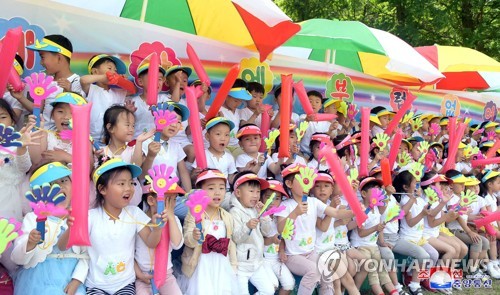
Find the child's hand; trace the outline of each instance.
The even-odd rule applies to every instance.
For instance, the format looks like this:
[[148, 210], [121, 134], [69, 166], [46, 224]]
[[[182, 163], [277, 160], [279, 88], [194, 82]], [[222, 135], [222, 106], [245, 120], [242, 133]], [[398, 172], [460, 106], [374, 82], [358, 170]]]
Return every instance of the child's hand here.
[[125, 102], [125, 108], [126, 108], [133, 113], [135, 113], [137, 111], [137, 107], [135, 106], [135, 102], [134, 102], [131, 100], [127, 99]]
[[[68, 226], [68, 228], [72, 227], [74, 224], [75, 218], [73, 216], [69, 215], [67, 217], [67, 218], [66, 222]], [[71, 209], [68, 209], [68, 214], [69, 214], [71, 214]]]
[[147, 157], [154, 158], [155, 158], [160, 151], [161, 149], [161, 143], [154, 141], [152, 141], [148, 146], [148, 152]]
[[30, 232], [29, 236], [26, 250], [29, 251], [33, 250], [37, 244], [41, 241], [41, 233], [39, 232], [35, 229], [34, 229]]
[[394, 195], [392, 194], [396, 193], [396, 191], [394, 187], [392, 186], [394, 185], [389, 185], [385, 187], [385, 192], [386, 190], [387, 195]]
[[330, 206], [335, 208], [339, 206], [341, 204], [341, 200], [340, 196], [337, 195], [332, 197], [332, 203], [331, 201]]
[[72, 159], [71, 155], [65, 151], [57, 148], [56, 147], [53, 151], [47, 150], [49, 151], [42, 152], [42, 157], [43, 159], [48, 161], [49, 162], [60, 162], [71, 163]]
[[470, 231], [467, 233], [473, 242], [474, 243], [479, 243], [477, 242], [481, 241], [481, 239], [479, 235], [479, 234], [476, 233], [472, 231]]
[[377, 227], [377, 232], [382, 232], [385, 228], [386, 224], [385, 226], [385, 223], [381, 222]]
[[260, 201], [259, 200], [255, 206], [255, 208], [258, 212], [259, 211], [263, 208], [264, 205], [265, 204]]
[[136, 139], [137, 144], [138, 143], [141, 143], [154, 136], [154, 135], [156, 131], [153, 129], [150, 130], [146, 132], [141, 133]]
[[359, 180], [355, 179], [357, 180], [353, 180], [351, 183], [351, 187], [352, 186], [354, 191], [358, 191], [359, 185]]
[[306, 214], [308, 210], [308, 203], [306, 202], [302, 202], [297, 205], [297, 207], [293, 210], [297, 212], [298, 217], [299, 215]]
[[197, 228], [195, 227], [193, 230], [193, 239], [197, 241], [201, 239], [201, 231]]
[[144, 283], [148, 285], [150, 285], [151, 281], [152, 278], [153, 280], [153, 275], [146, 273], [145, 273], [141, 271], [141, 272], [136, 273], [136, 275], [137, 279], [138, 279]]
[[81, 282], [75, 279], [72, 279], [65, 288], [64, 290], [65, 294], [72, 295], [76, 294], [76, 292], [81, 283]]
[[447, 222], [450, 222], [455, 220], [459, 217], [459, 213], [454, 210], [447, 212]]
[[430, 215], [431, 210], [426, 208], [430, 208], [430, 204], [426, 204], [423, 210], [422, 211], [423, 216], [427, 216]]
[[200, 173], [201, 173], [202, 169], [198, 167], [197, 167], [193, 169], [192, 172], [192, 176], [195, 178], [197, 178]]
[[56, 81], [58, 86], [62, 88], [64, 92], [67, 92], [71, 91], [71, 82], [64, 78], [61, 78]]
[[40, 145], [39, 141], [42, 136], [41, 131], [39, 130], [32, 132], [32, 130], [35, 126], [37, 124], [28, 124], [20, 130], [21, 137], [17, 140], [21, 142], [23, 147], [30, 146]]
[[316, 115], [314, 114], [310, 114], [306, 116], [305, 120], [309, 122], [314, 121], [315, 121]]
[[255, 229], [257, 226], [259, 222], [259, 219], [255, 218], [250, 219], [247, 223], [246, 222], [247, 227], [251, 229]]
[[286, 263], [287, 261], [287, 256], [284, 251], [279, 251], [279, 258], [282, 263]]
[[204, 117], [203, 119], [200, 119], [201, 127], [203, 129], [205, 129], [207, 121]]
[[165, 200], [166, 202], [165, 207], [166, 207], [165, 211], [168, 219], [172, 222], [173, 221], [175, 221], [175, 214], [174, 212], [176, 204], [176, 198], [174, 197], [169, 197]]
[[23, 97], [23, 90], [19, 91], [15, 91], [13, 86], [10, 84], [7, 85], [7, 90], [9, 91], [12, 96], [13, 97], [17, 100], [21, 100]]

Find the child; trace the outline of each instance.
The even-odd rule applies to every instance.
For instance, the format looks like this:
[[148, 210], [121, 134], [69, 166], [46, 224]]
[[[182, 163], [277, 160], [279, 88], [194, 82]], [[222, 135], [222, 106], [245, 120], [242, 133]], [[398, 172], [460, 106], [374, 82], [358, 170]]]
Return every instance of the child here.
[[[329, 216], [322, 215], [318, 217], [316, 225], [316, 237], [315, 250], [318, 255], [330, 250], [336, 249], [335, 244], [335, 219]], [[334, 181], [332, 176], [324, 171], [319, 171], [312, 191], [315, 197], [323, 203], [333, 208], [339, 208], [340, 202], [340, 196], [333, 194]], [[351, 274], [348, 272], [339, 279], [334, 281], [334, 285], [335, 293], [340, 294], [342, 293], [340, 286], [342, 284], [347, 289], [349, 294], [358, 294], [359, 292], [355, 285]], [[343, 266], [337, 266], [344, 269], [347, 268], [347, 260], [341, 260], [340, 262]]]
[[[169, 226], [169, 251], [167, 268], [165, 284], [158, 288], [160, 295], [165, 295], [169, 294], [176, 295], [182, 295], [181, 291], [173, 274], [172, 254], [172, 250], [179, 250], [182, 246], [184, 242], [180, 220], [174, 214], [174, 210], [176, 202], [176, 198], [178, 194], [185, 194], [184, 190], [176, 184], [173, 184], [165, 195], [165, 205], [168, 221], [165, 226]], [[148, 248], [142, 239], [136, 239], [135, 262], [135, 272], [137, 278], [135, 282], [136, 290], [137, 294], [146, 295], [153, 295], [151, 283], [154, 262], [155, 249]], [[157, 211], [157, 194], [152, 190], [150, 182], [142, 187], [142, 202], [139, 206], [151, 219]]]
[[[281, 99], [281, 85], [278, 85], [274, 91], [274, 93], [276, 104], [278, 108], [276, 112], [274, 112], [274, 116], [271, 119], [271, 128], [279, 128], [280, 124], [281, 116], [280, 117]], [[300, 119], [298, 114], [293, 112], [293, 97], [294, 91], [292, 88], [292, 93], [291, 98], [292, 102], [290, 102], [291, 106], [291, 114], [290, 123], [292, 124], [296, 124], [298, 123]]]
[[[458, 216], [456, 220], [448, 222], [447, 226], [453, 234], [469, 247], [469, 258], [472, 263], [468, 271], [474, 276], [484, 275], [478, 266], [478, 260], [487, 258], [487, 252], [489, 249], [489, 241], [472, 230], [467, 224], [468, 216], [466, 213]], [[465, 183], [469, 181], [467, 177], [466, 177], [458, 171], [452, 169], [447, 171], [445, 175], [452, 182], [451, 187], [453, 194], [453, 196], [447, 205], [449, 211], [457, 211], [456, 206], [458, 206], [462, 192], [465, 192]]]
[[191, 183], [190, 176], [185, 163], [186, 154], [179, 143], [171, 140], [179, 131], [182, 127], [181, 123], [187, 120], [189, 116], [189, 112], [188, 108], [181, 104], [172, 102], [168, 102], [169, 105], [173, 106], [173, 110], [176, 114], [177, 118], [177, 122], [170, 125], [168, 127], [164, 128], [161, 134], [160, 142], [156, 142], [151, 138], [144, 141], [142, 145], [142, 151], [146, 156], [143, 161], [143, 172], [148, 170], [155, 165], [165, 164], [170, 167], [174, 168], [172, 176], [173, 177], [178, 175], [183, 187], [187, 190], [191, 190]]
[[392, 112], [388, 111], [385, 107], [379, 106], [376, 107], [371, 109], [370, 116], [370, 121], [375, 124], [372, 126], [371, 131], [371, 136], [374, 137], [378, 134], [384, 132], [388, 125], [393, 114]]
[[258, 290], [259, 294], [266, 294], [273, 295], [278, 286], [278, 281], [269, 265], [263, 263], [264, 243], [263, 235], [270, 235], [272, 228], [272, 222], [270, 218], [266, 218], [258, 219], [258, 213], [263, 204], [259, 201], [261, 188], [266, 186], [267, 182], [250, 171], [243, 171], [235, 175], [233, 187], [234, 196], [231, 200], [231, 208], [230, 212], [233, 217], [234, 223], [234, 229], [232, 238], [236, 245], [238, 265], [237, 277], [241, 294], [245, 294], [249, 295], [248, 284], [250, 281]]
[[[380, 251], [377, 245], [377, 239], [379, 234], [383, 234], [383, 232], [385, 225], [381, 220], [381, 215], [379, 212], [377, 206], [369, 210], [367, 214], [368, 217], [363, 226], [354, 229], [351, 235], [351, 244], [367, 257], [374, 260], [368, 263], [378, 262], [380, 266], [381, 256]], [[398, 294], [387, 272], [383, 267], [375, 271], [368, 272], [368, 278], [373, 294], [384, 294], [382, 286], [391, 294]], [[364, 204], [368, 209], [370, 203], [369, 198], [374, 189], [381, 189], [380, 182], [373, 178], [369, 177], [361, 181], [360, 186], [361, 193]], [[360, 288], [358, 277], [356, 282]]]
[[266, 178], [269, 169], [274, 174], [279, 174], [279, 166], [272, 161], [271, 157], [267, 154], [267, 159], [264, 158], [264, 154], [259, 152], [262, 140], [261, 139], [261, 132], [258, 126], [251, 124], [241, 125], [235, 138], [239, 139], [239, 144], [243, 151], [236, 159], [236, 167], [239, 171], [250, 170], [262, 178]]
[[265, 91], [263, 85], [257, 82], [248, 82], [246, 87], [247, 91], [251, 94], [252, 98], [247, 102], [246, 107], [238, 110], [241, 121], [240, 122], [240, 126], [248, 124], [254, 124], [261, 128], [262, 114], [263, 110], [262, 106], [262, 102], [264, 97], [264, 93]]
[[234, 125], [230, 132], [230, 138], [229, 143], [227, 147], [232, 154], [236, 156], [241, 152], [235, 152], [238, 148], [238, 140], [235, 136], [239, 128], [240, 122], [241, 121], [240, 114], [238, 108], [242, 103], [244, 101], [250, 101], [252, 98], [251, 94], [246, 90], [245, 86], [241, 87], [237, 87], [233, 86], [228, 95], [220, 111], [224, 117], [233, 122]]
[[[338, 112], [342, 101], [333, 98], [329, 98], [324, 101], [323, 105], [324, 113], [337, 115], [338, 117]], [[322, 131], [327, 133], [333, 138], [340, 134], [342, 130], [342, 125], [340, 125], [337, 119], [335, 119], [330, 123], [332, 124], [328, 124], [329, 128], [325, 131]], [[322, 128], [323, 127], [327, 126], [324, 124], [322, 124]]]
[[103, 128], [102, 124], [106, 110], [113, 105], [118, 104], [124, 104], [127, 94], [127, 90], [110, 86], [116, 83], [115, 78], [108, 80], [108, 76], [118, 77], [126, 74], [126, 64], [117, 57], [103, 54], [93, 56], [89, 61], [88, 68], [89, 75], [82, 76], [80, 82], [83, 90], [87, 95], [88, 101], [93, 103], [90, 120], [90, 133], [96, 143], [102, 146], [103, 144], [102, 140]]
[[219, 170], [205, 170], [198, 176], [195, 184], [196, 188], [204, 190], [211, 199], [205, 210], [202, 221], [204, 242], [200, 245], [201, 232], [195, 225], [195, 220], [189, 212], [186, 217], [183, 228], [185, 245], [182, 257], [182, 273], [189, 278], [187, 290], [184, 294], [191, 295], [204, 294], [211, 295], [220, 294], [218, 295], [239, 294], [236, 273], [237, 260], [236, 255], [236, 247], [231, 238], [233, 234], [233, 218], [229, 213], [220, 207], [226, 193], [226, 176]]
[[[211, 146], [205, 151], [208, 168], [216, 169], [220, 171], [225, 175], [229, 182], [232, 182], [235, 173], [237, 172], [233, 156], [225, 149], [229, 145], [230, 133], [234, 128], [234, 123], [226, 118], [220, 117], [216, 117], [207, 122], [206, 127], [207, 132], [205, 136]], [[193, 168], [197, 168], [193, 172], [192, 177], [196, 178], [201, 171], [201, 169], [196, 167], [196, 161], [193, 165]]]
[[[74, 92], [80, 95], [83, 95], [82, 88], [80, 84], [80, 76], [72, 72], [70, 68], [70, 63], [73, 51], [72, 43], [65, 36], [59, 35], [47, 35], [40, 41], [36, 40], [35, 44], [25, 47], [29, 50], [39, 51], [41, 60], [41, 64], [45, 69], [46, 74], [54, 77], [54, 83], [58, 90], [46, 98], [41, 110], [43, 113], [43, 118], [45, 121], [45, 128], [51, 130], [55, 127], [53, 121], [51, 120], [52, 108], [51, 104], [54, 100], [56, 96], [62, 92]], [[33, 110], [29, 106], [27, 110]]]
[[[323, 121], [318, 122], [314, 121], [314, 115], [306, 116], [305, 120], [309, 122], [308, 127], [300, 143], [300, 147], [301, 151], [308, 155], [312, 153], [310, 146], [311, 137], [316, 133], [327, 133], [332, 123], [331, 122]], [[307, 94], [312, 107], [315, 114], [319, 113], [322, 108], [322, 95], [317, 91], [309, 91]]]
[[306, 202], [301, 201], [304, 194], [303, 189], [299, 182], [295, 177], [299, 172], [299, 169], [305, 165], [293, 164], [282, 170], [282, 176], [285, 182], [286, 187], [291, 198], [286, 200], [282, 204], [287, 208], [275, 215], [278, 216], [278, 232], [282, 232], [287, 217], [295, 221], [295, 236], [290, 240], [285, 241], [286, 247], [285, 251], [288, 257], [285, 263], [291, 272], [302, 277], [297, 294], [311, 294], [319, 281], [320, 285], [320, 294], [331, 294], [333, 291], [332, 284], [323, 281], [317, 267], [318, 255], [314, 252], [314, 248], [316, 240], [316, 222], [318, 217], [324, 215], [341, 219], [353, 217], [352, 211], [348, 211], [327, 206], [315, 198], [307, 198]]
[[[139, 95], [134, 96], [126, 100], [126, 104], [136, 117], [136, 122], [134, 138], [139, 136], [144, 130], [151, 130], [155, 128], [154, 118], [150, 109], [146, 102], [148, 94], [148, 74], [150, 63], [145, 63], [137, 69], [137, 76], [138, 74], [137, 82], [138, 86], [142, 88], [143, 92]], [[159, 69], [158, 84], [158, 91], [161, 91], [165, 81], [165, 75], [166, 71], [160, 65]], [[157, 103], [167, 102], [168, 98], [165, 94], [159, 94]]]
[[[72, 114], [70, 105], [83, 105], [87, 103], [83, 97], [75, 93], [67, 92], [61, 92], [50, 105], [52, 109], [50, 117], [54, 125], [55, 132], [51, 130], [43, 130], [39, 141], [39, 145], [31, 147], [29, 151], [32, 163], [33, 163], [34, 167], [38, 167], [48, 162], [60, 162], [66, 165], [70, 165], [72, 161], [72, 143], [70, 138], [61, 137], [62, 132], [70, 130], [70, 122], [72, 118]], [[93, 150], [89, 150], [89, 154], [91, 154]]]
[[[275, 142], [275, 153], [272, 154], [272, 160], [282, 169], [283, 166], [287, 166], [293, 164], [299, 164], [304, 166], [308, 165], [306, 161], [303, 157], [299, 155], [299, 149], [298, 140], [296, 132], [296, 125], [290, 123], [289, 144], [289, 149], [290, 157], [286, 158], [278, 158], [279, 152], [280, 142], [278, 137]], [[275, 176], [277, 180], [282, 181], [281, 174], [277, 173]]]
[[[138, 166], [124, 162], [119, 159], [111, 159], [97, 168], [93, 174], [93, 180], [96, 186], [96, 198], [97, 208], [89, 210], [88, 229], [91, 245], [88, 249], [90, 259], [88, 263], [88, 272], [85, 284], [87, 288], [87, 294], [135, 294], [135, 280], [134, 263], [135, 243], [137, 238], [141, 238], [149, 248], [155, 248], [159, 243], [161, 236], [161, 228], [155, 224], [148, 224], [151, 220], [144, 212], [137, 207], [129, 205], [134, 193], [134, 179], [140, 175], [142, 171]], [[154, 214], [152, 219], [162, 218], [165, 224], [168, 220], [166, 210], [160, 215]], [[58, 244], [60, 249], [65, 249], [68, 235], [63, 242]], [[80, 267], [82, 262], [80, 261], [77, 267]], [[149, 227], [153, 227], [152, 231]]]
[[[273, 221], [271, 225], [272, 227], [272, 234], [264, 237], [264, 263], [269, 265], [278, 279], [281, 286], [279, 291], [279, 295], [289, 295], [294, 288], [295, 284], [294, 277], [285, 264], [287, 257], [284, 250], [285, 244], [278, 232], [277, 225], [277, 217], [273, 214], [271, 217]], [[280, 206], [283, 199], [288, 197], [282, 185], [279, 181], [269, 178], [267, 186], [262, 187], [261, 196], [261, 202], [265, 203], [272, 194], [276, 193], [274, 200], [271, 205], [274, 209]]]
[[[60, 236], [68, 229], [65, 221], [66, 217], [49, 216], [45, 223], [46, 230], [45, 240], [41, 242], [41, 235], [36, 228], [36, 222], [37, 216], [31, 211], [24, 218], [22, 227], [23, 235], [15, 240], [11, 257], [14, 262], [22, 266], [17, 273], [15, 283], [15, 294], [31, 295], [46, 294], [86, 294], [83, 284], [86, 276], [86, 267], [88, 256], [82, 247], [74, 246], [61, 252], [56, 245]], [[71, 171], [66, 166], [59, 162], [52, 162], [41, 167], [32, 174], [30, 181], [31, 186], [40, 186], [45, 183], [60, 185], [61, 191], [65, 196], [65, 200], [56, 206], [66, 209], [69, 208], [71, 200]]]
[[307, 164], [307, 166], [313, 168], [317, 170], [324, 171], [328, 170], [329, 168], [324, 159], [319, 159], [319, 151], [321, 147], [321, 143], [328, 143], [332, 141], [329, 135], [325, 133], [314, 133], [310, 139], [310, 147], [311, 155]]

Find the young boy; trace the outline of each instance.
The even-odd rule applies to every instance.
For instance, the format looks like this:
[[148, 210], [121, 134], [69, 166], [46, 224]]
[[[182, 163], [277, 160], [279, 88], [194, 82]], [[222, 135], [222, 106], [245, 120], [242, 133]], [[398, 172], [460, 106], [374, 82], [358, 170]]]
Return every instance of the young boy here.
[[[155, 128], [154, 119], [150, 107], [146, 103], [148, 92], [148, 74], [150, 63], [145, 63], [138, 68], [137, 71], [138, 78], [137, 83], [144, 91], [140, 94], [126, 99], [126, 107], [134, 113], [136, 120], [134, 138], [140, 135], [145, 130], [151, 130]], [[166, 71], [160, 65], [159, 69], [158, 84], [158, 91], [160, 91], [165, 81], [165, 75]], [[158, 97], [157, 103], [165, 102], [169, 100], [165, 94], [159, 94]]]
[[268, 264], [264, 263], [263, 255], [264, 253], [264, 240], [263, 235], [270, 236], [273, 223], [269, 217], [260, 219], [258, 217], [258, 213], [263, 204], [259, 201], [261, 189], [266, 185], [266, 181], [250, 171], [243, 171], [236, 175], [233, 187], [234, 191], [234, 196], [231, 200], [231, 207], [230, 212], [233, 217], [234, 223], [234, 228], [232, 238], [236, 244], [238, 263], [238, 269], [237, 276], [241, 294], [249, 294], [248, 285], [249, 281], [257, 288], [260, 294], [266, 294], [273, 295], [278, 286], [278, 281], [273, 271]]
[[[54, 100], [56, 96], [62, 92], [75, 92], [83, 96], [82, 89], [80, 83], [80, 76], [72, 72], [70, 68], [70, 63], [73, 51], [72, 43], [65, 36], [59, 35], [47, 35], [40, 41], [36, 40], [35, 44], [25, 47], [29, 50], [38, 51], [41, 59], [41, 64], [45, 69], [46, 74], [54, 77], [54, 84], [58, 89], [45, 100], [41, 110], [43, 118], [45, 122], [44, 128], [50, 130], [55, 128], [54, 123], [51, 118], [52, 108], [51, 104]], [[32, 103], [30, 107], [25, 107], [29, 110], [32, 110]]]
[[[229, 143], [230, 132], [234, 127], [234, 123], [226, 118], [220, 117], [216, 117], [207, 122], [206, 127], [207, 132], [205, 136], [209, 143], [209, 148], [205, 150], [206, 159], [208, 168], [216, 169], [222, 172], [228, 179], [228, 186], [232, 181], [235, 173], [237, 172], [234, 159], [233, 157], [226, 149]], [[192, 174], [192, 178], [196, 179], [196, 178], [202, 170], [198, 167], [195, 161], [192, 166], [195, 168]]]
[[262, 103], [264, 96], [264, 89], [263, 85], [257, 82], [249, 82], [246, 87], [247, 91], [251, 94], [252, 98], [251, 100], [247, 102], [247, 106], [244, 108], [238, 110], [240, 116], [241, 122], [240, 120], [240, 125], [250, 124], [254, 124], [261, 128], [262, 116], [263, 109], [262, 108]]
[[177, 117], [177, 122], [163, 129], [160, 138], [160, 142], [156, 142], [151, 138], [145, 141], [142, 146], [143, 152], [146, 156], [143, 161], [143, 172], [147, 171], [152, 167], [156, 165], [165, 164], [170, 167], [174, 167], [173, 176], [178, 176], [181, 181], [183, 188], [188, 191], [191, 190], [191, 180], [185, 162], [186, 155], [179, 143], [171, 141], [171, 138], [177, 134], [181, 127], [181, 123], [187, 120], [189, 116], [189, 112], [188, 108], [180, 104], [172, 102], [168, 104], [173, 106]]
[[[369, 258], [379, 266], [381, 261], [381, 255], [377, 243], [378, 235], [383, 232], [385, 225], [381, 220], [381, 215], [379, 212], [377, 207], [371, 209], [367, 214], [368, 218], [362, 227], [356, 228], [352, 231], [351, 238], [352, 245]], [[380, 268], [375, 271], [368, 272], [368, 280], [374, 294], [383, 294], [382, 285], [391, 294], [398, 294], [387, 272], [384, 268]], [[361, 193], [365, 206], [368, 208], [370, 204], [370, 196], [373, 189], [381, 189], [381, 184], [379, 180], [370, 177], [361, 181], [360, 186]], [[356, 277], [356, 284], [359, 290], [365, 278]]]
[[393, 114], [392, 112], [388, 111], [385, 107], [379, 106], [376, 107], [371, 109], [370, 116], [370, 121], [375, 124], [372, 126], [371, 131], [371, 136], [374, 137], [378, 134], [384, 132], [388, 125]]
[[[238, 144], [238, 140], [235, 136], [239, 128], [240, 122], [241, 121], [240, 114], [238, 108], [242, 103], [244, 101], [250, 101], [252, 98], [251, 94], [246, 90], [246, 83], [240, 79], [234, 82], [233, 88], [230, 91], [223, 105], [220, 110], [223, 116], [233, 122], [235, 126], [231, 129], [228, 150], [235, 156], [242, 152], [238, 151]], [[241, 83], [245, 83], [244, 86], [239, 86], [243, 84]]]
[[[271, 128], [279, 128], [280, 124], [280, 117], [281, 97], [281, 85], [278, 85], [274, 92], [275, 99], [277, 106], [278, 104], [278, 109], [274, 114], [274, 115], [271, 120]], [[300, 119], [298, 114], [293, 112], [293, 103], [291, 103], [292, 108], [291, 113], [291, 118], [290, 123], [296, 124]], [[294, 90], [292, 90], [292, 102], [293, 100], [293, 96]]]
[[93, 103], [91, 112], [90, 125], [90, 134], [98, 145], [105, 146], [101, 141], [103, 130], [103, 122], [104, 114], [109, 107], [116, 104], [124, 104], [127, 94], [127, 90], [110, 86], [117, 83], [117, 81], [108, 81], [108, 75], [113, 76], [113, 80], [120, 79], [125, 79], [121, 75], [126, 75], [126, 64], [117, 57], [103, 54], [93, 56], [89, 61], [88, 66], [89, 75], [82, 76], [80, 82], [83, 90], [87, 95], [88, 101]]
[[243, 151], [236, 159], [236, 167], [238, 171], [249, 170], [256, 174], [262, 178], [266, 178], [268, 169], [275, 174], [279, 174], [279, 168], [277, 164], [273, 162], [269, 155], [264, 159], [264, 154], [259, 152], [259, 149], [261, 145], [261, 131], [255, 124], [247, 124], [242, 126], [241, 126], [235, 138], [239, 139], [239, 144]]

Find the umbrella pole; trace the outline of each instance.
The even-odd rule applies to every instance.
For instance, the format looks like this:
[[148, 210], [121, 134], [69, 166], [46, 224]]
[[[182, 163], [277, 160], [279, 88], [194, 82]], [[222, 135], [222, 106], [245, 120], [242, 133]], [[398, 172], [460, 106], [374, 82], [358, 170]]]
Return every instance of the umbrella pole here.
[[331, 53], [331, 49], [326, 49], [325, 54], [325, 62], [326, 64], [330, 64]]
[[145, 21], [146, 12], [148, 4], [148, 0], [143, 0], [142, 8], [141, 12], [140, 21], [143, 22]]

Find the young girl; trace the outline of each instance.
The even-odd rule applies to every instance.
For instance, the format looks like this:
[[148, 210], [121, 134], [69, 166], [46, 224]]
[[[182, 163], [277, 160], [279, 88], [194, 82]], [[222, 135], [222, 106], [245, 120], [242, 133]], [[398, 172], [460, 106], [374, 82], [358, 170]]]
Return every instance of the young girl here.
[[[155, 130], [153, 129], [147, 132], [144, 132], [137, 138], [134, 146], [130, 146], [129, 144], [133, 139], [135, 119], [133, 113], [123, 106], [114, 105], [105, 111], [103, 125], [103, 141], [105, 145], [100, 151], [101, 155], [104, 160], [117, 158], [127, 163], [135, 164], [140, 167], [142, 166], [143, 160], [142, 148], [143, 142], [154, 135]], [[134, 193], [131, 204], [135, 206], [139, 204], [142, 198], [142, 192], [137, 189]], [[139, 184], [138, 180], [136, 179], [136, 184]]]
[[423, 198], [416, 194], [416, 188], [417, 182], [415, 176], [408, 171], [401, 171], [392, 182], [397, 194], [396, 198], [405, 212], [405, 216], [401, 221], [399, 235], [396, 233], [384, 234], [385, 242], [392, 246], [393, 252], [403, 255], [412, 257], [417, 263], [416, 267], [409, 269], [411, 276], [411, 281], [408, 285], [410, 294], [414, 295], [423, 294], [418, 276], [419, 270], [426, 268], [426, 264], [432, 261], [437, 261], [438, 257], [438, 252], [423, 239], [424, 217], [430, 214], [427, 204]]
[[286, 247], [285, 251], [288, 257], [286, 264], [291, 272], [302, 277], [297, 294], [311, 294], [319, 281], [320, 285], [320, 292], [333, 292], [333, 285], [321, 279], [321, 275], [318, 271], [317, 266], [318, 256], [314, 250], [316, 239], [316, 226], [317, 218], [324, 214], [328, 216], [340, 219], [353, 217], [353, 212], [328, 206], [315, 198], [307, 198], [306, 202], [301, 201], [304, 194], [303, 189], [299, 181], [294, 178], [304, 166], [299, 164], [293, 164], [282, 170], [282, 176], [285, 181], [286, 187], [291, 198], [284, 201], [285, 210], [276, 214], [278, 217], [278, 231], [282, 233], [286, 218], [295, 219], [295, 236], [290, 240], [285, 241]]
[[[67, 231], [66, 217], [49, 216], [45, 224], [46, 231], [45, 240], [40, 243], [41, 235], [36, 228], [36, 222], [37, 216], [31, 211], [24, 218], [22, 227], [23, 235], [15, 240], [12, 252], [12, 260], [17, 264], [22, 266], [17, 273], [15, 283], [15, 294], [31, 295], [44, 294], [85, 294], [85, 289], [82, 284], [85, 280], [87, 270], [83, 267], [76, 267], [80, 261], [82, 266], [86, 266], [88, 256], [81, 247], [75, 246], [61, 252], [56, 245], [61, 234]], [[43, 183], [58, 184], [66, 199], [57, 206], [69, 209], [71, 198], [71, 170], [59, 162], [52, 162], [41, 167], [33, 173], [30, 182], [32, 186], [39, 185], [40, 187]]]
[[[155, 248], [161, 239], [161, 228], [155, 224], [148, 224], [151, 219], [141, 210], [135, 206], [130, 206], [130, 202], [134, 193], [134, 178], [140, 175], [142, 171], [138, 166], [126, 163], [118, 159], [111, 159], [96, 169], [93, 175], [93, 180], [96, 185], [96, 196], [97, 208], [89, 210], [88, 228], [91, 245], [88, 249], [90, 258], [87, 268], [88, 272], [85, 283], [87, 290], [87, 294], [135, 294], [135, 279], [134, 264], [135, 242], [138, 237], [142, 239], [148, 248]], [[165, 210], [162, 215], [154, 214], [152, 219], [162, 218], [165, 224], [168, 220]], [[59, 249], [65, 249], [68, 236], [64, 236], [63, 242], [59, 243]]]
[[[180, 220], [174, 215], [174, 211], [177, 194], [185, 194], [184, 190], [175, 183], [168, 191], [165, 196], [168, 224], [164, 225], [169, 227], [169, 239], [170, 237], [167, 271], [166, 283], [157, 289], [161, 295], [171, 294], [174, 295], [182, 295], [181, 291], [173, 274], [172, 254], [172, 250], [177, 250], [181, 248], [184, 242]], [[155, 248], [148, 248], [142, 239], [136, 239], [135, 262], [135, 271], [137, 279], [135, 283], [137, 294], [146, 295], [152, 295], [152, 289], [151, 282], [155, 256]], [[142, 187], [143, 197], [142, 202], [139, 206], [151, 219], [157, 211], [157, 195], [151, 188], [151, 184], [149, 183]]]
[[[264, 237], [264, 263], [269, 265], [278, 279], [281, 286], [279, 290], [279, 295], [289, 295], [295, 286], [295, 280], [292, 274], [285, 264], [287, 257], [284, 250], [285, 244], [278, 232], [277, 225], [277, 217], [273, 214], [271, 217], [273, 221], [272, 226], [272, 235], [270, 236]], [[276, 193], [274, 200], [271, 204], [271, 206], [276, 208], [280, 206], [284, 198], [288, 198], [288, 196], [280, 182], [273, 179], [268, 179], [268, 187], [264, 187], [261, 193], [261, 202], [265, 203], [272, 194]]]
[[182, 257], [182, 273], [189, 278], [187, 289], [184, 293], [188, 295], [204, 294], [215, 295], [239, 294], [236, 273], [237, 260], [236, 255], [236, 247], [231, 238], [233, 231], [233, 218], [229, 213], [220, 207], [226, 192], [226, 176], [218, 170], [206, 170], [199, 174], [195, 184], [196, 188], [204, 190], [211, 199], [204, 211], [202, 224], [204, 241], [200, 245], [201, 231], [196, 227], [194, 218], [189, 212], [186, 217], [183, 228], [185, 245]]
[[[483, 273], [478, 266], [479, 259], [487, 259], [487, 252], [489, 249], [489, 240], [473, 231], [467, 224], [468, 218], [468, 214], [458, 215], [456, 220], [451, 221], [447, 223], [447, 226], [453, 234], [468, 246], [469, 246], [469, 259], [471, 263], [468, 271], [474, 276], [479, 275], [483, 275]], [[460, 200], [460, 196], [465, 190], [465, 183], [469, 181], [465, 176], [458, 171], [452, 169], [447, 171], [445, 175], [452, 182], [451, 187], [453, 194], [453, 196], [447, 205], [449, 211], [457, 211], [455, 207], [459, 205]]]
[[329, 167], [326, 163], [325, 161], [321, 161], [321, 159], [319, 159], [319, 153], [320, 147], [322, 142], [326, 143], [331, 142], [330, 136], [328, 134], [324, 133], [314, 133], [310, 139], [310, 141], [309, 148], [310, 146], [311, 155], [307, 164], [307, 166], [321, 171], [325, 171], [329, 169]]
[[[336, 249], [335, 244], [335, 229], [334, 224], [336, 220], [330, 216], [326, 216], [323, 214], [317, 218], [316, 227], [316, 235], [315, 252], [319, 255], [329, 250]], [[341, 201], [339, 195], [333, 195], [334, 185], [333, 177], [325, 171], [319, 171], [312, 191], [314, 196], [323, 203], [333, 208], [339, 208]], [[334, 285], [335, 293], [340, 294], [342, 293], [341, 288], [341, 283], [349, 292], [349, 294], [356, 294], [359, 292], [355, 285], [351, 274], [348, 272], [339, 279], [341, 280], [335, 280]], [[347, 260], [339, 262], [345, 265], [339, 267], [346, 268]]]
[[[50, 130], [43, 130], [42, 135], [39, 141], [39, 145], [33, 147], [29, 150], [32, 163], [35, 168], [48, 162], [60, 162], [66, 165], [70, 164], [72, 161], [72, 143], [70, 138], [61, 137], [62, 132], [70, 130], [70, 121], [72, 118], [71, 105], [83, 105], [87, 103], [84, 98], [77, 94], [69, 92], [64, 92], [56, 96], [55, 100], [51, 104], [52, 108], [52, 112], [50, 115], [55, 128], [55, 132]], [[91, 149], [88, 153], [92, 153]]]

